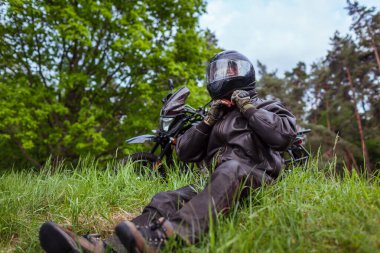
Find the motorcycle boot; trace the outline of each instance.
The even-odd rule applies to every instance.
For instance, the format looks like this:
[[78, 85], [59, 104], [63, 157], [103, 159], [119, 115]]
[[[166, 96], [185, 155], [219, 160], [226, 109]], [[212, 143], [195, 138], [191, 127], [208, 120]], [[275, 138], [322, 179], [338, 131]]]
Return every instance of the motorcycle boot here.
[[46, 253], [78, 253], [82, 252], [86, 253], [90, 253], [117, 252], [110, 248], [107, 244], [101, 240], [99, 235], [90, 235], [78, 236], [73, 232], [62, 227], [61, 227], [53, 222], [45, 222], [41, 227], [39, 232], [39, 236], [40, 244]]
[[170, 222], [163, 218], [161, 218], [156, 221], [150, 225], [146, 226], [140, 226], [128, 221], [124, 221], [118, 224], [115, 228], [115, 232], [121, 242], [129, 253], [151, 253], [158, 252], [165, 244], [169, 238], [173, 238], [175, 235], [173, 228]]

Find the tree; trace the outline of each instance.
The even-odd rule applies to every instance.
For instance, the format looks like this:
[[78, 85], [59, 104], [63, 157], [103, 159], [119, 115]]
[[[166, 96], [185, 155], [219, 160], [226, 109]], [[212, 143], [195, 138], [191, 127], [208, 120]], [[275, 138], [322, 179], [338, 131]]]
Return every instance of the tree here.
[[352, 103], [353, 108], [357, 125], [363, 154], [367, 170], [371, 171], [371, 166], [365, 140], [361, 116], [358, 109], [358, 94], [363, 90], [361, 89], [362, 83], [358, 82], [354, 82], [364, 69], [359, 68], [361, 66], [359, 53], [356, 45], [349, 36], [343, 37], [345, 38], [340, 37], [339, 33], [336, 33], [332, 39], [332, 50], [329, 51], [325, 60], [328, 62], [331, 73], [330, 75], [335, 79], [334, 85], [339, 89], [338, 93], [341, 99], [335, 100], [343, 105], [347, 102]]
[[298, 62], [296, 67], [295, 67], [290, 71], [285, 72], [285, 84], [284, 97], [284, 101], [295, 115], [299, 119], [303, 119], [305, 115], [304, 110], [306, 105], [305, 101], [307, 92], [309, 88], [308, 78], [308, 74], [306, 71], [306, 64], [302, 62]]
[[297, 66], [290, 71], [285, 72], [285, 77], [281, 78], [277, 76], [277, 71], [269, 72], [264, 64], [259, 61], [257, 62], [258, 68], [257, 72], [260, 79], [257, 84], [257, 88], [261, 96], [262, 96], [268, 99], [279, 99], [283, 104], [289, 108], [292, 112], [299, 120], [301, 123], [301, 119], [304, 118], [305, 97], [308, 87], [308, 75], [306, 71], [306, 64], [302, 62], [297, 63]]
[[197, 19], [205, 10], [205, 2], [201, 0], [186, 0], [104, 1], [64, 0], [52, 1], [20, 0], [8, 0], [0, 9], [0, 62], [0, 145], [8, 152], [0, 155], [2, 161], [27, 161], [38, 168], [50, 156], [74, 160], [84, 154], [91, 153], [99, 157], [113, 155], [118, 148], [123, 148], [123, 141], [126, 137], [155, 127], [160, 100], [163, 96], [168, 78], [174, 78], [176, 85], [186, 85], [195, 90], [202, 81], [207, 60], [215, 53], [216, 45], [210, 44], [208, 33], [200, 30]]
[[[311, 108], [310, 113], [306, 118], [313, 124], [320, 124], [326, 126], [327, 129], [331, 131], [331, 124], [329, 115], [330, 107], [330, 99], [331, 95], [329, 81], [330, 77], [330, 73], [327, 65], [323, 62], [319, 62], [317, 63], [313, 63], [311, 67], [311, 71], [309, 76], [310, 82], [309, 86], [310, 92], [307, 97], [308, 104]], [[323, 119], [321, 123], [321, 118]]]
[[260, 78], [257, 82], [257, 89], [260, 95], [261, 96], [266, 98], [267, 99], [278, 99], [282, 100], [284, 96], [284, 80], [283, 80], [277, 76], [277, 71], [275, 71], [269, 72], [266, 65], [265, 65], [259, 61], [257, 61], [257, 73]]
[[352, 18], [351, 30], [355, 33], [362, 51], [366, 52], [366, 58], [368, 65], [372, 66], [372, 72], [364, 77], [365, 81], [368, 85], [363, 93], [364, 99], [362, 99], [363, 103], [363, 108], [366, 107], [366, 118], [368, 118], [368, 127], [369, 139], [367, 142], [370, 156], [375, 157], [379, 157], [380, 143], [380, 95], [380, 83], [379, 79], [380, 69], [380, 58], [379, 54], [380, 40], [380, 12], [373, 7], [369, 8], [358, 4], [358, 1], [347, 1], [347, 7], [348, 13]]
[[380, 58], [379, 54], [380, 30], [380, 12], [376, 12], [375, 7], [369, 8], [362, 6], [356, 1], [351, 2], [350, 0], [347, 0], [347, 5], [348, 14], [352, 17], [353, 21], [351, 28], [356, 33], [360, 40], [362, 46], [372, 48], [376, 61], [379, 72], [380, 72]]

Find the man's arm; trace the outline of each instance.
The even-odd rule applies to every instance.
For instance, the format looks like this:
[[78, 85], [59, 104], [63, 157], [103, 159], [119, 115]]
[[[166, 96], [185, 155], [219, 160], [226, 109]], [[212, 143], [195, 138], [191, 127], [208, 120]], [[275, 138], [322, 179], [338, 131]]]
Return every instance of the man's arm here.
[[297, 135], [296, 124], [296, 119], [293, 114], [288, 111], [280, 102], [274, 101], [268, 101], [261, 104], [256, 107], [251, 101], [248, 92], [241, 90], [235, 90], [230, 99], [234, 101], [241, 112], [248, 121], [249, 125], [257, 135], [259, 135], [263, 141], [275, 150], [282, 151], [288, 147]]
[[209, 137], [209, 133], [211, 132], [212, 127], [208, 125], [203, 121], [197, 125], [192, 127], [177, 139], [176, 150], [178, 156], [181, 161], [188, 162], [201, 162], [206, 154], [208, 141]]
[[296, 124], [296, 120], [295, 116], [288, 111], [280, 102], [275, 102], [261, 108], [254, 108], [256, 107], [249, 108], [243, 113], [244, 117], [248, 120], [249, 126], [253, 129], [256, 134], [260, 136], [263, 141], [275, 150], [282, 151], [286, 149], [292, 142], [297, 135]]
[[202, 161], [206, 154], [207, 150], [209, 135], [213, 126], [222, 116], [225, 112], [223, 109], [226, 103], [221, 100], [215, 100], [212, 104], [210, 109], [202, 122], [186, 131], [183, 135], [178, 138], [176, 148], [177, 154], [180, 160], [187, 162], [198, 162]]

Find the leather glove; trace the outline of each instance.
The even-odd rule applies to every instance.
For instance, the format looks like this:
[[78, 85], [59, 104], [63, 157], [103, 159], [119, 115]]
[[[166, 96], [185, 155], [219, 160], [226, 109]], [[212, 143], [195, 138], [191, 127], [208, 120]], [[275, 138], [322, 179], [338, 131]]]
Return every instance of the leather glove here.
[[215, 100], [212, 104], [210, 109], [204, 119], [204, 121], [207, 125], [212, 126], [223, 116], [224, 112], [223, 110], [224, 104], [222, 100]]
[[251, 99], [248, 92], [243, 90], [235, 90], [232, 94], [231, 99], [236, 105], [242, 113], [243, 113], [250, 108], [255, 108], [255, 106], [251, 103]]

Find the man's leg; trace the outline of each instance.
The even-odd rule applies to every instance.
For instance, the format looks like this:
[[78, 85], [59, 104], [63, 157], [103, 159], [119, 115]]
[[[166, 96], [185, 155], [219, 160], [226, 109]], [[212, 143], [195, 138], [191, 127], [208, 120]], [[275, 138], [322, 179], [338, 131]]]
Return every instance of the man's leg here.
[[226, 212], [233, 207], [235, 201], [240, 195], [240, 186], [247, 186], [256, 188], [265, 183], [269, 183], [274, 180], [262, 170], [257, 169], [245, 164], [240, 163], [236, 161], [226, 161], [217, 168], [212, 175], [209, 183], [205, 189], [196, 195], [183, 205], [178, 211], [173, 214], [171, 212], [168, 219], [163, 218], [158, 220], [150, 226], [138, 226], [131, 222], [124, 222], [120, 223], [116, 226], [115, 231], [120, 240], [127, 249], [131, 252], [155, 252], [157, 248], [162, 247], [167, 239], [177, 235], [187, 242], [194, 243], [202, 234], [208, 230], [211, 216], [215, 220], [217, 214], [221, 212]]
[[238, 197], [240, 188], [242, 184], [255, 188], [259, 187], [264, 183], [269, 183], [274, 180], [262, 170], [258, 169], [246, 164], [243, 164], [234, 160], [230, 160], [225, 162], [218, 166], [211, 176], [210, 181], [204, 190], [195, 196], [173, 215], [168, 218], [173, 227], [175, 232], [188, 242], [195, 242], [199, 236], [208, 230], [211, 217], [214, 221], [217, 214], [222, 212], [227, 212], [235, 203], [236, 198]]
[[184, 204], [194, 197], [197, 193], [191, 185], [172, 191], [160, 192], [154, 196], [149, 204], [143, 210], [142, 214], [133, 219], [132, 222], [138, 225], [142, 226], [146, 226], [162, 217], [168, 218], [178, 211]]
[[[134, 218], [131, 222], [140, 227], [144, 227], [148, 228], [152, 224], [156, 222], [161, 217], [167, 218], [175, 213], [187, 202], [197, 194], [197, 193], [191, 185], [172, 191], [160, 192], [153, 197], [151, 201], [144, 209], [141, 215]], [[117, 248], [119, 248], [120, 242], [118, 236], [112, 235], [104, 241], [118, 252], [123, 252]], [[128, 252], [134, 252], [134, 247], [135, 242], [131, 242], [124, 244]]]

